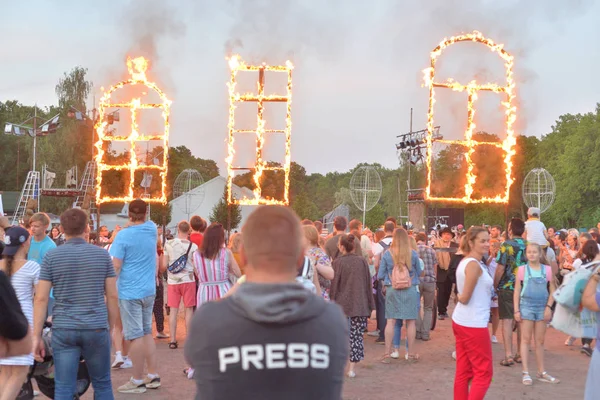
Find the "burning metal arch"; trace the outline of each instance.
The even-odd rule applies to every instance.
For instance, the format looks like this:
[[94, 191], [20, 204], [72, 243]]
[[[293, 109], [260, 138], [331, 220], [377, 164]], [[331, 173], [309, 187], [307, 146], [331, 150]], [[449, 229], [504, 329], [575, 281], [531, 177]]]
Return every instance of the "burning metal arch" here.
[[[166, 204], [167, 200], [168, 145], [169, 131], [170, 127], [169, 118], [171, 101], [155, 83], [148, 81], [145, 73], [148, 66], [147, 60], [142, 57], [132, 59], [128, 57], [127, 64], [131, 78], [120, 82], [110, 87], [101, 99], [98, 107], [99, 115], [94, 128], [98, 136], [98, 140], [95, 144], [97, 151], [95, 159], [97, 164], [96, 183], [96, 204], [111, 202], [129, 202], [134, 200], [134, 181], [136, 171], [145, 171], [156, 170], [160, 171], [161, 181], [161, 197], [145, 198], [146, 202], [151, 203]], [[121, 197], [102, 196], [101, 192], [102, 186], [102, 171], [110, 170], [129, 170], [130, 174], [128, 195]], [[106, 130], [108, 122], [104, 117], [106, 108], [131, 108], [131, 133], [127, 136], [106, 136]], [[139, 97], [125, 103], [110, 103], [111, 94], [126, 85], [143, 85], [157, 93], [163, 103], [141, 103]], [[153, 108], [161, 108], [164, 121], [164, 127], [163, 134], [151, 135], [140, 135], [136, 119], [137, 111], [141, 109], [150, 109]], [[163, 165], [139, 165], [135, 151], [135, 142], [151, 140], [163, 140]], [[102, 147], [103, 143], [109, 141], [115, 141], [130, 142], [131, 146], [129, 163], [121, 165], [108, 165], [102, 161], [105, 153]]]
[[[497, 44], [492, 40], [484, 37], [482, 33], [475, 31], [471, 33], [445, 38], [431, 53], [431, 62], [430, 67], [424, 70], [425, 85], [429, 87], [429, 103], [427, 127], [427, 185], [425, 193], [426, 199], [432, 201], [474, 203], [508, 203], [510, 190], [513, 181], [512, 174], [512, 157], [515, 153], [516, 138], [513, 126], [516, 119], [515, 92], [515, 85], [512, 75], [514, 57], [504, 50], [502, 44]], [[464, 140], [437, 140], [437, 142], [451, 144], [459, 144], [469, 148], [464, 157], [467, 163], [467, 181], [465, 185], [465, 194], [462, 198], [450, 197], [439, 197], [431, 196], [434, 124], [433, 109], [435, 102], [435, 87], [446, 88], [461, 92], [467, 90], [468, 98], [468, 122]], [[473, 81], [465, 85], [453, 81], [445, 82], [435, 82], [435, 63], [445, 48], [455, 43], [464, 41], [471, 41], [486, 45], [492, 51], [498, 53], [505, 63], [506, 73], [506, 86], [502, 86], [492, 83], [488, 83], [480, 85]], [[506, 186], [503, 194], [492, 197], [484, 197], [477, 199], [473, 199], [473, 187], [477, 178], [473, 171], [472, 156], [477, 145], [490, 145], [502, 149], [505, 153], [504, 161], [506, 178]], [[505, 108], [507, 136], [502, 143], [492, 142], [481, 142], [473, 140], [474, 120], [475, 109], [473, 105], [480, 90], [491, 91], [495, 93], [502, 93], [506, 95], [506, 101], [501, 102]]]

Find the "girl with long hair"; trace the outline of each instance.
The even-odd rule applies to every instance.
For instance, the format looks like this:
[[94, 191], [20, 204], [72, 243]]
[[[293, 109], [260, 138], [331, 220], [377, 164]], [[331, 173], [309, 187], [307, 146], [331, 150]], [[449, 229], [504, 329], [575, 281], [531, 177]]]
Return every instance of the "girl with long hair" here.
[[[407, 230], [400, 228], [395, 230], [389, 250], [385, 252], [382, 257], [378, 273], [378, 279], [383, 282], [386, 297], [385, 304], [385, 316], [387, 320], [385, 330], [385, 352], [381, 361], [386, 364], [390, 363], [393, 336], [396, 320], [403, 320], [406, 325], [406, 330], [409, 353], [404, 357], [411, 362], [416, 362], [420, 357], [414, 350], [416, 331], [416, 320], [418, 315], [420, 298], [417, 288], [423, 271], [420, 267], [416, 251], [412, 250]], [[395, 268], [408, 270], [410, 286], [403, 289], [394, 289], [392, 285], [392, 273]]]
[[533, 334], [535, 343], [535, 351], [538, 370], [537, 377], [538, 381], [555, 384], [561, 382], [546, 372], [544, 368], [544, 341], [546, 330], [546, 325], [552, 318], [552, 312], [551, 308], [553, 301], [552, 294], [556, 288], [552, 273], [551, 267], [542, 263], [543, 252], [540, 244], [529, 242], [526, 249], [527, 264], [519, 267], [515, 280], [514, 301], [514, 311], [515, 321], [521, 322], [522, 336], [520, 352], [522, 360], [522, 383], [527, 386], [532, 385], [533, 381], [528, 371], [529, 345]]
[[472, 227], [467, 231], [465, 240], [462, 244], [462, 252], [466, 255], [459, 264], [456, 270], [456, 282], [458, 303], [452, 316], [452, 326], [456, 342], [456, 354], [457, 358], [454, 387], [454, 400], [483, 400], [491, 382], [493, 374], [493, 361], [491, 343], [488, 325], [492, 295], [493, 280], [482, 260], [485, 254], [489, 253], [489, 233], [485, 227]]
[[206, 302], [220, 299], [228, 292], [232, 285], [230, 281], [230, 273], [239, 278], [241, 275], [240, 269], [231, 251], [225, 247], [225, 235], [223, 227], [220, 223], [214, 223], [209, 226], [205, 232], [201, 248], [194, 253], [194, 262], [195, 268], [198, 278], [199, 286], [197, 294], [197, 307]]
[[326, 253], [319, 245], [319, 241], [320, 237], [316, 228], [312, 225], [306, 225], [302, 227], [304, 233], [306, 250], [305, 255], [309, 258], [311, 265], [314, 269], [317, 275], [317, 281], [319, 286], [320, 286], [322, 297], [327, 300], [330, 298], [329, 293], [331, 285], [331, 281], [334, 277], [334, 272], [330, 258]]
[[[34, 292], [39, 280], [40, 265], [33, 261], [27, 261], [27, 255], [30, 245], [30, 233], [22, 227], [11, 227], [6, 230], [5, 237], [6, 241], [0, 262], [0, 268], [11, 281], [23, 312], [31, 328], [33, 324], [33, 302]], [[29, 369], [34, 363], [33, 354], [0, 359], [0, 399], [15, 399], [26, 379]]]

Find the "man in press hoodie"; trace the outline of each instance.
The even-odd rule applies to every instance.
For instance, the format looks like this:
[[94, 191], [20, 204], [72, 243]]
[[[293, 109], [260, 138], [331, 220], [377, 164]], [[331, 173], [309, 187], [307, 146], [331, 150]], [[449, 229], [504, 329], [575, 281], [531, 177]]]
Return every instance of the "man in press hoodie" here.
[[233, 295], [222, 300], [202, 305], [195, 314], [185, 347], [185, 355], [188, 362], [194, 369], [197, 386], [196, 400], [237, 399], [242, 398], [268, 400], [341, 399], [344, 367], [348, 359], [348, 324], [340, 307], [313, 294], [295, 281], [298, 268], [304, 260], [304, 238], [299, 219], [291, 209], [279, 206], [262, 206], [251, 214], [243, 228], [243, 242], [242, 255], [247, 262], [246, 280]]

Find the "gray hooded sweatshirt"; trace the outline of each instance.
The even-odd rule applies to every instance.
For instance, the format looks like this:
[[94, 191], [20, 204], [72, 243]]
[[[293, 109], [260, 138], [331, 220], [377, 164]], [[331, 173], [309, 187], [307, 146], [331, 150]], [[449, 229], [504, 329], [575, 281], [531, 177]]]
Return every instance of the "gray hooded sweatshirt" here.
[[234, 295], [223, 300], [204, 304], [195, 313], [185, 347], [185, 356], [188, 362], [195, 370], [194, 378], [197, 384], [197, 400], [235, 399], [286, 400], [341, 400], [344, 368], [349, 354], [348, 323], [339, 306], [325, 301], [296, 283], [284, 284], [262, 284], [246, 282], [240, 286]]

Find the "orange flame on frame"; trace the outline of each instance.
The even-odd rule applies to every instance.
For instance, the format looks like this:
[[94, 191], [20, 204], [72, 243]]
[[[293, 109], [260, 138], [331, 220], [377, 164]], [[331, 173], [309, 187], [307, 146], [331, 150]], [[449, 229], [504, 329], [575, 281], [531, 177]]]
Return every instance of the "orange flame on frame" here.
[[[146, 198], [145, 202], [167, 204], [167, 187], [168, 157], [169, 117], [171, 101], [155, 83], [148, 81], [145, 73], [148, 67], [148, 62], [144, 57], [132, 58], [128, 57], [127, 65], [131, 78], [114, 85], [104, 92], [99, 104], [99, 117], [95, 125], [95, 129], [98, 135], [98, 140], [95, 144], [97, 151], [95, 159], [97, 165], [96, 186], [96, 204], [111, 202], [129, 202], [134, 200], [134, 184], [135, 172], [142, 170], [146, 171], [155, 170], [160, 171], [161, 181], [161, 196], [157, 198]], [[102, 182], [102, 171], [109, 170], [128, 170], [130, 174], [127, 196], [121, 197], [101, 196]], [[143, 85], [155, 91], [160, 97], [162, 103], [154, 104], [142, 103], [140, 98], [135, 98], [128, 102], [118, 103], [110, 103], [112, 93], [126, 85]], [[131, 112], [131, 130], [128, 136], [107, 136], [108, 123], [105, 114], [107, 108], [129, 108]], [[163, 165], [140, 165], [135, 150], [136, 141], [149, 141], [151, 140], [163, 140]], [[140, 134], [137, 119], [138, 110], [160, 108], [164, 119], [164, 130], [162, 134], [146, 135]], [[120, 165], [107, 165], [104, 161], [103, 143], [112, 141], [130, 142], [131, 146], [129, 163]]]
[[[429, 87], [429, 104], [427, 128], [427, 175], [426, 200], [436, 201], [472, 203], [508, 203], [510, 188], [513, 182], [512, 173], [512, 157], [515, 153], [516, 138], [513, 126], [516, 119], [515, 92], [515, 84], [513, 80], [513, 56], [504, 50], [502, 45], [484, 37], [480, 32], [474, 31], [472, 33], [446, 38], [431, 52], [431, 66], [423, 71], [424, 75], [425, 85]], [[448, 88], [458, 92], [466, 91], [468, 95], [468, 120], [464, 140], [457, 141], [447, 140], [438, 140], [438, 142], [450, 144], [459, 144], [469, 148], [465, 154], [465, 160], [467, 164], [467, 172], [465, 188], [465, 195], [461, 198], [431, 197], [433, 147], [432, 149], [434, 124], [433, 109], [435, 102], [434, 87]], [[506, 75], [506, 86], [500, 86], [494, 83], [478, 84], [473, 80], [465, 86], [451, 80], [441, 83], [435, 82], [435, 62], [445, 48], [457, 42], [470, 41], [484, 44], [492, 51], [497, 53], [505, 61]], [[477, 145], [491, 145], [502, 149], [505, 153], [504, 164], [505, 164], [506, 184], [504, 193], [493, 197], [483, 197], [479, 199], [473, 199], [473, 188], [478, 177], [473, 172], [474, 166], [472, 158]], [[505, 108], [507, 137], [502, 143], [490, 142], [481, 142], [472, 139], [475, 127], [474, 119], [475, 111], [474, 103], [477, 99], [477, 93], [480, 89], [505, 94], [507, 99], [501, 103]]]
[[[258, 66], [246, 65], [239, 55], [234, 55], [228, 60], [231, 73], [230, 81], [227, 85], [229, 90], [230, 102], [228, 128], [229, 132], [228, 141], [228, 154], [226, 161], [228, 166], [227, 197], [229, 204], [251, 205], [270, 204], [289, 205], [289, 180], [291, 161], [291, 111], [292, 89], [292, 76], [293, 64], [288, 60], [284, 66], [271, 66], [264, 63]], [[235, 152], [235, 133], [256, 133], [256, 160], [253, 168], [232, 165]], [[262, 157], [266, 133], [274, 134], [281, 133], [285, 134], [286, 139], [285, 150], [285, 160], [283, 167], [269, 167], [266, 161]], [[262, 190], [260, 182], [262, 175], [265, 170], [283, 170], [285, 175], [284, 186], [284, 197], [282, 201], [262, 197]], [[286, 102], [287, 107], [286, 120], [286, 126], [285, 130], [265, 129], [266, 122], [263, 117], [264, 102]], [[257, 130], [241, 130], [235, 129], [235, 110], [237, 102], [257, 102]], [[236, 170], [254, 170], [253, 180], [255, 184], [254, 198], [235, 199], [232, 194], [232, 183]], [[264, 71], [284, 72], [288, 75], [286, 95], [264, 95]], [[242, 94], [236, 92], [236, 76], [239, 71], [259, 71], [259, 80], [257, 86], [257, 94], [248, 93]]]

